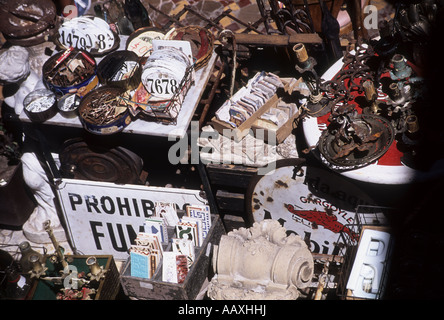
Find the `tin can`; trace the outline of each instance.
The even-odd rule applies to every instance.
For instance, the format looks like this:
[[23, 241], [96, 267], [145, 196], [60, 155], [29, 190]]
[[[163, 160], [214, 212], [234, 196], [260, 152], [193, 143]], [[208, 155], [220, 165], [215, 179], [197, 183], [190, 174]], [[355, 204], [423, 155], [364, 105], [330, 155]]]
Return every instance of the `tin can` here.
[[[83, 97], [80, 103], [79, 110], [79, 118], [85, 130], [91, 133], [99, 135], [108, 135], [120, 132], [131, 123], [131, 117], [128, 109], [125, 103], [122, 103], [119, 96], [125, 92], [124, 88], [106, 85], [93, 90]], [[101, 112], [101, 108], [112, 101], [115, 104], [115, 108], [121, 108], [120, 111], [114, 110]], [[103, 119], [108, 114], [113, 114], [112, 119]]]
[[60, 98], [57, 104], [59, 111], [60, 114], [66, 118], [73, 118], [78, 116], [78, 106], [79, 108], [81, 98], [76, 94], [65, 94], [64, 96]]
[[43, 122], [53, 117], [57, 112], [56, 101], [57, 103], [56, 95], [51, 90], [45, 89], [39, 89], [29, 93], [24, 99], [23, 103], [24, 105], [24, 111], [31, 121], [36, 122]]
[[137, 54], [131, 51], [125, 50], [119, 50], [121, 51], [116, 51], [109, 54], [98, 64], [97, 73], [100, 83], [104, 85], [111, 85], [121, 87], [127, 90], [132, 90], [138, 87], [140, 83], [142, 69]]
[[66, 94], [76, 93], [81, 98], [98, 85], [99, 81], [97, 74], [97, 65], [94, 57], [88, 53], [71, 47], [65, 51], [61, 51], [50, 57], [44, 64], [42, 68], [43, 78], [45, 86], [55, 92], [58, 97], [62, 97]]

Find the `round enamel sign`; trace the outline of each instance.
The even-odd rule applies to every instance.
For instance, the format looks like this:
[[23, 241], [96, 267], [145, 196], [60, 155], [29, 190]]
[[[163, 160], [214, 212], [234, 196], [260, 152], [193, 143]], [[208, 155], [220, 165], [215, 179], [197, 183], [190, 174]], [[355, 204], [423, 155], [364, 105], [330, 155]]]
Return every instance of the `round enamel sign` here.
[[64, 21], [58, 30], [58, 35], [57, 40], [60, 45], [65, 48], [73, 47], [88, 52], [92, 55], [100, 56], [108, 53], [115, 49], [119, 46], [120, 40], [117, 34], [113, 32], [108, 24], [105, 20], [91, 16], [83, 16]]
[[316, 167], [307, 166], [304, 159], [287, 159], [276, 162], [276, 169], [268, 174], [254, 177], [250, 184], [246, 200], [248, 213], [254, 222], [269, 219], [277, 220], [286, 228], [288, 233], [295, 233], [304, 239], [313, 253], [332, 254], [338, 254], [342, 246], [340, 237], [341, 231], [353, 239], [357, 239], [360, 236], [354, 233], [355, 213], [358, 206], [374, 205], [374, 202], [366, 194], [339, 174]]
[[161, 31], [155, 28], [149, 27], [145, 27], [140, 29], [139, 29], [131, 34], [126, 43], [126, 49], [134, 52], [140, 57], [148, 57], [152, 51], [153, 47], [152, 44], [152, 40], [163, 39], [164, 35]]

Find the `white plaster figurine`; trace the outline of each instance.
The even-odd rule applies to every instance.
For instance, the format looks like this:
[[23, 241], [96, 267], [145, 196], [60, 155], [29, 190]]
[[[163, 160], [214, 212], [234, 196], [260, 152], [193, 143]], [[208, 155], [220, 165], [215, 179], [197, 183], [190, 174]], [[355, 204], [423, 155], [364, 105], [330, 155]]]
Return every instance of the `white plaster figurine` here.
[[29, 59], [29, 53], [26, 48], [19, 46], [12, 46], [0, 54], [0, 81], [4, 83], [15, 83], [20, 84], [18, 91], [13, 95], [5, 98], [4, 102], [8, 105], [13, 108], [16, 114], [20, 115], [24, 108], [23, 101], [26, 96], [31, 92], [37, 89], [43, 89], [44, 85], [43, 82], [36, 72], [30, 68]]
[[212, 262], [215, 275], [210, 281], [207, 293], [212, 300], [290, 300], [299, 298], [300, 290], [306, 288], [311, 284], [314, 270], [314, 263], [312, 255], [302, 238], [294, 234], [287, 236], [285, 227], [284, 229], [277, 220], [268, 219], [255, 223], [250, 229], [242, 228], [230, 232], [226, 235], [222, 235], [219, 245], [215, 245]]
[[[32, 191], [37, 202], [36, 208], [22, 227], [25, 237], [32, 242], [37, 243], [50, 243], [51, 241], [43, 225], [43, 221], [50, 220], [56, 238], [62, 241], [66, 240], [66, 235], [58, 217], [54, 202], [54, 195], [45, 172], [35, 154], [27, 152], [22, 155], [21, 159], [23, 166], [23, 175], [25, 183], [29, 186]], [[14, 83], [19, 84], [19, 90], [13, 95], [5, 98], [4, 102], [8, 105], [13, 108], [16, 114], [20, 115], [24, 109], [23, 100], [30, 92], [45, 87], [41, 78], [30, 66], [28, 49], [20, 46], [12, 46], [0, 54], [0, 81], [4, 83]]]
[[50, 243], [51, 241], [45, 229], [43, 224], [46, 220], [50, 220], [54, 235], [59, 241], [65, 241], [66, 237], [65, 232], [61, 224], [56, 210], [54, 201], [55, 197], [47, 176], [38, 159], [34, 153], [27, 152], [22, 155], [23, 173], [25, 183], [29, 186], [32, 191], [37, 202], [37, 206], [22, 227], [24, 235], [31, 241], [37, 243]]

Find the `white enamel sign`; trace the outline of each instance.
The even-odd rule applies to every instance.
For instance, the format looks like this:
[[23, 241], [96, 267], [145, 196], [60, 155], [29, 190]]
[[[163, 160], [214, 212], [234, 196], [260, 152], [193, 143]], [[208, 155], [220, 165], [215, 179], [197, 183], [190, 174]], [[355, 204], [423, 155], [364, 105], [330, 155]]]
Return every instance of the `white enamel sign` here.
[[373, 205], [374, 203], [367, 195], [340, 175], [315, 167], [299, 166], [301, 170], [296, 173], [295, 166], [300, 165], [295, 158], [294, 164], [290, 161], [277, 162], [277, 169], [271, 173], [258, 178], [250, 188], [247, 201], [248, 208], [254, 221], [260, 221], [264, 219], [272, 219], [277, 220], [287, 229], [287, 233], [295, 233], [303, 238], [306, 242], [310, 243], [310, 250], [315, 253], [330, 254], [337, 254], [341, 246], [338, 242], [341, 232], [347, 233], [349, 237], [355, 239], [360, 235], [354, 234], [350, 225], [356, 224], [355, 218], [356, 214], [356, 207], [362, 205]]
[[179, 210], [185, 210], [186, 205], [208, 204], [206, 200], [200, 196], [201, 190], [195, 190], [172, 188], [150, 187], [140, 185], [120, 185], [111, 183], [69, 179], [63, 179], [57, 189], [58, 197], [67, 225], [67, 229], [75, 249], [85, 255], [113, 255], [115, 259], [127, 259], [128, 255], [127, 251], [138, 232], [143, 231], [143, 225], [146, 218], [153, 215], [156, 202], [174, 203]]

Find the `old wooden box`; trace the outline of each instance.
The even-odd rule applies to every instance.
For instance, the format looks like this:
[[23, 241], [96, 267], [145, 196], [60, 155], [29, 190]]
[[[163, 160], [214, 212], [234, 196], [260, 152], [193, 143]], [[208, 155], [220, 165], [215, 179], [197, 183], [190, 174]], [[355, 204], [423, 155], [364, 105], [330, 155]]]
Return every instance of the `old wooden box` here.
[[[269, 138], [271, 131], [274, 131], [274, 135], [276, 138], [276, 143], [278, 144], [285, 140], [295, 127], [295, 122], [301, 113], [297, 110], [283, 125], [277, 128], [264, 127], [261, 123], [260, 117], [272, 108], [276, 108], [281, 98], [278, 94], [275, 94], [263, 105], [245, 121], [235, 129], [229, 124], [214, 117], [211, 120], [211, 125], [220, 133], [228, 136], [238, 142], [242, 140], [251, 130], [257, 139], [262, 139], [266, 142], [269, 142], [270, 138]], [[290, 95], [299, 84], [301, 80], [297, 80], [293, 78], [283, 78], [281, 79], [284, 84], [284, 93]], [[263, 129], [263, 133], [257, 135], [258, 129]]]
[[[203, 284], [211, 275], [212, 270], [211, 263], [211, 257], [214, 244], [218, 244], [222, 235], [226, 232], [220, 218], [216, 215], [212, 215], [212, 226], [209, 233], [201, 247], [196, 247], [196, 257], [194, 262], [190, 269], [184, 282], [180, 284], [166, 282], [162, 281], [162, 265], [161, 262], [152, 278], [148, 279], [131, 276], [131, 258], [128, 259], [122, 269], [120, 280], [124, 293], [129, 297], [144, 300], [195, 300], [201, 289]], [[165, 249], [170, 250], [167, 246]]]
[[[94, 300], [114, 300], [118, 293], [120, 288], [119, 275], [114, 259], [112, 255], [94, 255], [100, 267], [106, 270], [105, 277], [97, 282], [91, 285], [97, 291], [91, 298]], [[57, 285], [50, 281], [42, 280], [34, 280], [29, 296], [31, 300], [56, 300], [58, 292], [63, 289], [63, 285]], [[66, 255], [65, 257], [71, 270], [75, 269], [78, 274], [82, 272], [89, 273], [90, 271], [86, 263], [87, 258], [91, 255]], [[52, 264], [48, 258], [45, 265], [48, 269], [45, 276], [52, 277], [58, 276], [58, 270], [53, 263]]]

